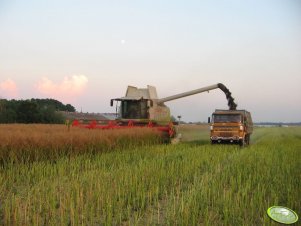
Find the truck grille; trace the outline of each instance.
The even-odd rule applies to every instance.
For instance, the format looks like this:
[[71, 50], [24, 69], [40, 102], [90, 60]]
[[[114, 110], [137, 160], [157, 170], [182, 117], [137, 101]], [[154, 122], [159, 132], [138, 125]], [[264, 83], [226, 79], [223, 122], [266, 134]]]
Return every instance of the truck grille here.
[[231, 137], [234, 135], [231, 133], [227, 133], [221, 132], [220, 135], [222, 137]]
[[231, 126], [227, 127], [214, 127], [214, 130], [219, 131], [235, 131], [239, 130], [239, 127], [235, 126]]

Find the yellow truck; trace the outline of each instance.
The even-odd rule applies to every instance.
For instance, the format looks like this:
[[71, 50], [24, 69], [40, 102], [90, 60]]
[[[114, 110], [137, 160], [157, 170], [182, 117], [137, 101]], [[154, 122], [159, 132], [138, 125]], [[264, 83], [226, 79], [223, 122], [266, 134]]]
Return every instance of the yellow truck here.
[[250, 112], [243, 110], [223, 110], [217, 109], [212, 115], [210, 130], [210, 138], [212, 144], [219, 143], [236, 143], [242, 146], [249, 145], [250, 141], [250, 137], [253, 131], [253, 124]]

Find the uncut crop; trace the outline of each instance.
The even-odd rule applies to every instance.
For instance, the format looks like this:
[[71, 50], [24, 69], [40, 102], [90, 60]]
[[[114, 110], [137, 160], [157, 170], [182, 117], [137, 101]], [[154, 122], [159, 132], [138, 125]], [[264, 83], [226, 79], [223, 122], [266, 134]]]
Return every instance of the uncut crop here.
[[[160, 145], [146, 144], [142, 146], [123, 148], [116, 147], [114, 151], [102, 153], [76, 155], [74, 158], [62, 157], [55, 162], [35, 161], [30, 164], [20, 163], [5, 163], [0, 172], [0, 202], [1, 224], [6, 225], [279, 225], [267, 217], [266, 210], [273, 205], [284, 205], [294, 210], [300, 215], [301, 205], [300, 201], [301, 179], [301, 128], [257, 128], [252, 137], [251, 146], [244, 148], [234, 145], [210, 145], [208, 139], [203, 135], [209, 131], [206, 127], [199, 130], [192, 128], [198, 141], [187, 141], [177, 145]], [[190, 129], [185, 127], [180, 131], [185, 132]]]
[[111, 151], [112, 150], [132, 147], [149, 144], [159, 143], [161, 140], [160, 135], [157, 131], [144, 128], [139, 128], [111, 130], [107, 130], [76, 128], [72, 127], [69, 131], [65, 125], [46, 125], [38, 124], [34, 125], [16, 124], [11, 125], [0, 125], [0, 163], [4, 164], [8, 162], [27, 162], [27, 163], [40, 160], [55, 160], [65, 156], [72, 157], [81, 154], [92, 154]]

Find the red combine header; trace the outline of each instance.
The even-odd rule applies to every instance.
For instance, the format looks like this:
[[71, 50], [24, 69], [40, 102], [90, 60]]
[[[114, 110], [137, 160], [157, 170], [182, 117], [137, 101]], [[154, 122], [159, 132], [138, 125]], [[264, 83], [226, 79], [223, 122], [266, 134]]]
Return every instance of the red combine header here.
[[175, 135], [175, 130], [174, 123], [170, 122], [167, 126], [161, 126], [154, 124], [151, 120], [147, 125], [139, 124], [134, 124], [134, 121], [130, 120], [127, 124], [125, 124], [117, 120], [111, 120], [106, 123], [105, 125], [103, 121], [99, 122], [95, 120], [93, 120], [88, 124], [81, 123], [79, 120], [74, 120], [72, 124], [72, 126], [77, 127], [91, 129], [104, 129], [102, 130], [109, 129], [121, 129], [142, 128], [153, 128], [163, 133], [168, 137], [173, 138]]

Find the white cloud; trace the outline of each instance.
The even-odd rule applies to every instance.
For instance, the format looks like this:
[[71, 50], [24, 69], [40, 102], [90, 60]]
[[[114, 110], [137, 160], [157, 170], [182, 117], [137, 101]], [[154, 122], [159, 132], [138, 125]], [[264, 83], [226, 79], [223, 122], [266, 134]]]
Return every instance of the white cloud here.
[[18, 89], [16, 84], [12, 79], [8, 79], [0, 83], [0, 96], [4, 97], [5, 98], [17, 98], [18, 96]]
[[53, 98], [64, 101], [71, 101], [75, 98], [79, 96], [84, 92], [88, 82], [88, 78], [84, 75], [74, 75], [70, 77], [64, 77], [64, 78], [61, 82], [57, 83], [53, 82], [53, 81], [46, 77], [43, 77], [36, 85], [36, 89], [42, 94], [49, 98]]

